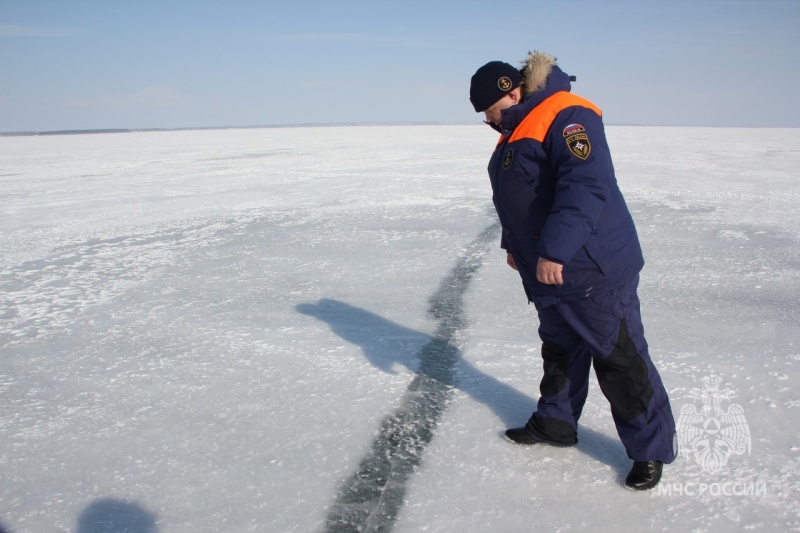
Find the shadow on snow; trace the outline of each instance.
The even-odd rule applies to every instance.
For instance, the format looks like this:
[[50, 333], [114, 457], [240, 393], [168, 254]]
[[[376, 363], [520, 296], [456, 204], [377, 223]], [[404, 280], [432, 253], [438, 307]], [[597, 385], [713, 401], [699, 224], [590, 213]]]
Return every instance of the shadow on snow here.
[[[480, 370], [461, 357], [460, 351], [450, 344], [450, 338], [441, 336], [443, 327], [432, 336], [401, 326], [371, 312], [336, 300], [323, 299], [315, 303], [299, 304], [297, 311], [324, 322], [342, 339], [361, 348], [366, 359], [377, 368], [389, 373], [395, 364], [403, 365], [416, 375], [406, 392], [400, 408], [381, 423], [381, 429], [368, 456], [363, 459], [358, 470], [342, 487], [327, 519], [326, 531], [389, 531], [402, 505], [407, 479], [420, 464], [422, 451], [432, 439], [436, 424], [452, 398], [453, 390], [460, 390], [489, 408], [500, 421], [498, 438], [503, 438], [504, 428], [522, 425], [536, 406], [536, 400]], [[619, 442], [604, 434], [581, 426], [578, 450], [616, 470], [621, 477], [628, 471], [629, 463]], [[408, 358], [407, 347], [409, 343], [422, 344], [417, 361]]]

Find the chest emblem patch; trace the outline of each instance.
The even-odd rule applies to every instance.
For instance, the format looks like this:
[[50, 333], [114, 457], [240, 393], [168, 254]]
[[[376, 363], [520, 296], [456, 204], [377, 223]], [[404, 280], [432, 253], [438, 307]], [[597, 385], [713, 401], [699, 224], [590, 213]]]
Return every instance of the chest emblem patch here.
[[503, 161], [503, 167], [504, 169], [508, 169], [511, 165], [513, 161], [513, 157], [514, 153], [513, 149], [508, 149], [505, 154]]

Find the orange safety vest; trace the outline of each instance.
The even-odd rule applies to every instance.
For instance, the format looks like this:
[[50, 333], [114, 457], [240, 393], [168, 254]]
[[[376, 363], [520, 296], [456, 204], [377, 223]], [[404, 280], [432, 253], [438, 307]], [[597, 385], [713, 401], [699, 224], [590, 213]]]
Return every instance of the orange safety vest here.
[[[517, 127], [513, 132], [508, 142], [514, 142], [524, 138], [530, 138], [543, 143], [549, 128], [559, 112], [569, 107], [579, 106], [590, 109], [602, 117], [602, 111], [590, 101], [566, 91], [560, 91], [545, 99], [533, 109]], [[501, 136], [498, 145], [505, 141], [505, 136]]]

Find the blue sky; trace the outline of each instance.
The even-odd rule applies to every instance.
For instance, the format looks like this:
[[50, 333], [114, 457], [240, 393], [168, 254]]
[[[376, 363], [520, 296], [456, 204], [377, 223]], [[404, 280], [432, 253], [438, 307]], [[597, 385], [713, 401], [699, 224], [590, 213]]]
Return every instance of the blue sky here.
[[772, 127], [800, 127], [800, 108], [796, 96], [800, 81], [800, 0], [709, 0], [435, 1], [351, 1], [139, 0], [135, 2], [88, 0], [0, 0], [0, 132], [109, 128], [167, 128], [305, 124], [316, 123], [480, 122], [468, 101], [469, 78], [484, 62], [500, 59], [516, 65], [532, 49], [557, 55], [561, 68], [579, 78], [572, 91], [596, 102], [609, 124]]

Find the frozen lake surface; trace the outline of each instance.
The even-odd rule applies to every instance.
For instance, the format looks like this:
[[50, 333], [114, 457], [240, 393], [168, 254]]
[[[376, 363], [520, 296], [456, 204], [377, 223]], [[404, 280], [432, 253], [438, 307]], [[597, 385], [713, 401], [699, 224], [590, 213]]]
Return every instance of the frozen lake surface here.
[[399, 532], [800, 530], [800, 215], [800, 129], [607, 127], [618, 178], [636, 220], [647, 261], [639, 286], [647, 338], [676, 413], [699, 413], [702, 432], [680, 423], [683, 450], [656, 490], [638, 494], [623, 489], [629, 465], [594, 377], [576, 448], [515, 447], [501, 438], [504, 428], [524, 423], [535, 405], [541, 373], [536, 312], [526, 301], [516, 273], [504, 265], [485, 167], [497, 136], [484, 126], [371, 126], [190, 131], [0, 138], [0, 530], [7, 532], [225, 532], [394, 531]]

